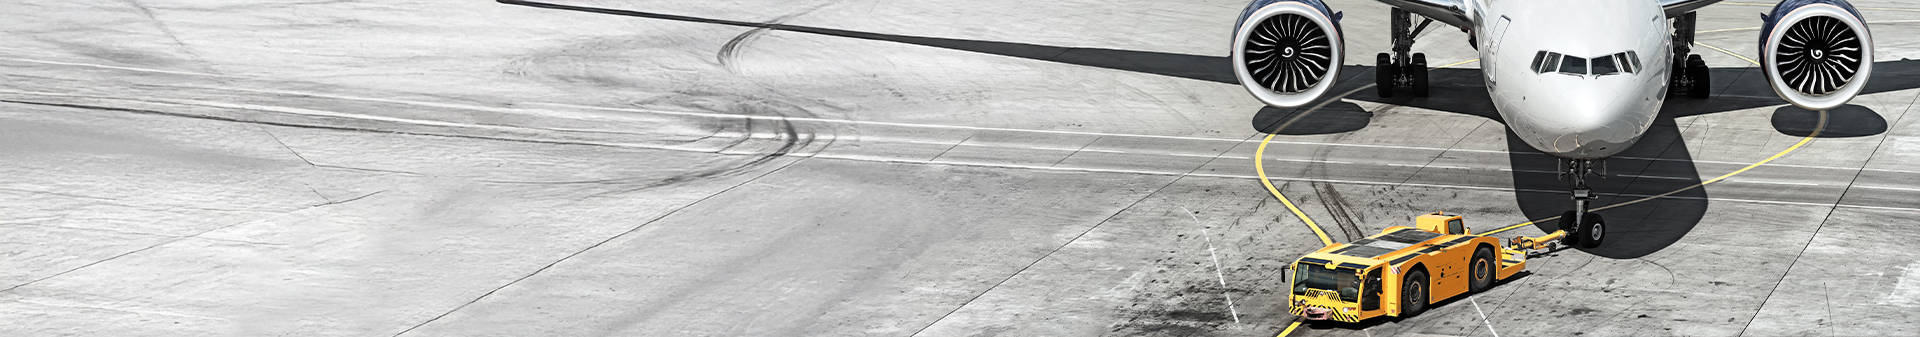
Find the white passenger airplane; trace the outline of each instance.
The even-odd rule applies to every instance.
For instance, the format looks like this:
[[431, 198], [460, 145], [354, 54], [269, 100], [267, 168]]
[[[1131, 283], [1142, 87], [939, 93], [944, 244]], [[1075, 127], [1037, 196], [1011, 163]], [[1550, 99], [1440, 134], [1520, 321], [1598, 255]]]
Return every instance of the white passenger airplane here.
[[[1595, 198], [1585, 181], [1597, 162], [1627, 149], [1646, 132], [1669, 94], [1705, 98], [1711, 93], [1706, 65], [1697, 55], [1689, 55], [1695, 11], [1720, 0], [1378, 0], [1393, 6], [1390, 31], [1394, 52], [1377, 54], [1376, 84], [1380, 96], [1389, 97], [1406, 88], [1414, 97], [1428, 94], [1425, 55], [1409, 52], [1415, 36], [1435, 20], [1468, 32], [1469, 43], [1477, 49], [1488, 93], [1502, 119], [1524, 142], [1542, 152], [1562, 158], [1565, 176], [1570, 176], [1575, 207], [1561, 216], [1560, 227], [1573, 233], [1567, 241], [1595, 248], [1605, 239], [1605, 223], [1598, 215], [1587, 212], [1589, 201]], [[1766, 77], [1779, 97], [1808, 110], [1825, 110], [1843, 105], [1862, 90], [1873, 65], [1870, 33], [1858, 12], [1846, 0], [1784, 0], [1762, 19], [1759, 53]], [[1232, 59], [1239, 82], [1259, 100], [1274, 107], [1298, 107], [1319, 99], [1335, 85], [1345, 56], [1344, 33], [1338, 24], [1342, 14], [1332, 11], [1320, 0], [1254, 0], [1242, 14], [1235, 30]], [[1427, 17], [1415, 28], [1412, 16]]]

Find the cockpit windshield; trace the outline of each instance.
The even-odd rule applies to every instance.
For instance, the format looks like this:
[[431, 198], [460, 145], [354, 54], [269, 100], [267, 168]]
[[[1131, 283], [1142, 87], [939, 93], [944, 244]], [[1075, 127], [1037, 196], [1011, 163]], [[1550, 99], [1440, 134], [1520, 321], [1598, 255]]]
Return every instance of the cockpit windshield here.
[[1351, 302], [1356, 301], [1360, 294], [1361, 279], [1357, 270], [1350, 268], [1328, 268], [1323, 265], [1307, 263], [1300, 263], [1295, 270], [1293, 284], [1293, 293], [1297, 295], [1305, 295], [1309, 289], [1314, 289], [1332, 291], [1338, 293], [1342, 301]]
[[1641, 69], [1637, 53], [1630, 51], [1586, 58], [1545, 51], [1538, 51], [1532, 63], [1532, 69], [1537, 73], [1547, 73], [1551, 72], [1579, 76], [1591, 75], [1600, 76], [1628, 73], [1638, 73]]
[[1588, 63], [1586, 58], [1571, 56], [1563, 56], [1558, 72], [1573, 75], [1586, 75], [1588, 70]]
[[1620, 69], [1615, 62], [1615, 58], [1611, 55], [1603, 57], [1600, 57], [1592, 59], [1591, 70], [1591, 74], [1596, 75], [1611, 75], [1620, 73]]

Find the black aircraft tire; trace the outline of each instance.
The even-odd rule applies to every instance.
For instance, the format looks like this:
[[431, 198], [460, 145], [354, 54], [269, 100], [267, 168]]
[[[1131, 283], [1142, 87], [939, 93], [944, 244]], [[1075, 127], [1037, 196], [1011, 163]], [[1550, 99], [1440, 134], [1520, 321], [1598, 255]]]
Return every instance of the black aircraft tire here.
[[1390, 56], [1386, 53], [1379, 53], [1376, 57], [1376, 88], [1379, 97], [1392, 97], [1394, 89], [1394, 83], [1393, 79], [1396, 74], [1396, 67], [1394, 66]]
[[1469, 293], [1475, 293], [1482, 292], [1491, 286], [1495, 277], [1494, 258], [1492, 251], [1485, 247], [1480, 247], [1475, 252], [1470, 261], [1468, 273], [1469, 273]]
[[1690, 97], [1697, 99], [1705, 99], [1711, 96], [1711, 80], [1708, 68], [1703, 60], [1698, 59], [1697, 56], [1689, 59], [1687, 69], [1687, 76], [1693, 80], [1693, 84], [1689, 92]]
[[1424, 270], [1414, 270], [1404, 279], [1401, 288], [1402, 292], [1399, 317], [1410, 317], [1415, 316], [1427, 309], [1429, 292], [1426, 274]]
[[1429, 94], [1427, 62], [1424, 53], [1413, 53], [1411, 65], [1406, 69], [1412, 76], [1412, 95], [1415, 97], [1427, 97]]
[[1602, 217], [1598, 214], [1590, 213], [1586, 215], [1581, 227], [1580, 234], [1583, 247], [1588, 248], [1596, 248], [1603, 244], [1607, 233], [1606, 226]]
[[1559, 229], [1568, 233], [1561, 238], [1561, 245], [1571, 247], [1579, 245], [1579, 236], [1572, 234], [1576, 231], [1575, 220], [1575, 211], [1565, 211], [1560, 217], [1558, 221]]

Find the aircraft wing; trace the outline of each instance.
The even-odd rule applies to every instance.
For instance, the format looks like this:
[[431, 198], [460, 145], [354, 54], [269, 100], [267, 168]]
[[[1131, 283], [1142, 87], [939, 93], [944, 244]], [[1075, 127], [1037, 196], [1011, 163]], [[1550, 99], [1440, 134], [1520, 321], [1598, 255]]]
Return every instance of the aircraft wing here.
[[1666, 16], [1670, 18], [1685, 14], [1699, 9], [1712, 4], [1720, 2], [1722, 0], [1656, 0], [1657, 4], [1663, 8]]
[[[1465, 0], [1378, 0], [1378, 1], [1457, 27], [1468, 29], [1471, 25], [1472, 21], [1467, 11]], [[1688, 13], [1721, 1], [1722, 0], [1655, 0], [1657, 4], [1663, 8], [1667, 17], [1674, 17]]]
[[[1467, 12], [1464, 0], [1379, 0], [1379, 1], [1419, 15], [1457, 27], [1464, 29], [1470, 29], [1472, 21]], [[1718, 0], [1709, 0], [1705, 2], [1712, 2]], [[1663, 0], [1667, 1], [1677, 1], [1675, 0]]]

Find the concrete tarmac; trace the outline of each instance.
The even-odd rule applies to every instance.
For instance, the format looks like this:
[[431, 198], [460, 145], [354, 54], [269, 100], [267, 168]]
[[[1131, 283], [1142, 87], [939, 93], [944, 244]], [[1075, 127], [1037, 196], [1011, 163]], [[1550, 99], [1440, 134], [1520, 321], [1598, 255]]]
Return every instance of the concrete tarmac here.
[[[1290, 325], [1280, 267], [1322, 245], [1309, 229], [1260, 186], [1252, 157], [1267, 133], [1276, 133], [1261, 162], [1274, 184], [1337, 241], [1353, 240], [1433, 211], [1457, 212], [1482, 231], [1557, 215], [1570, 206], [1551, 159], [1510, 138], [1485, 96], [1464, 33], [1440, 26], [1414, 45], [1437, 69], [1431, 98], [1379, 98], [1366, 89], [1332, 102], [1284, 130], [1271, 127], [1305, 110], [1265, 108], [1234, 82], [1225, 57], [1232, 23], [1245, 1], [781, 1], [563, 1], [595, 12], [474, 1], [300, 2], [119, 1], [7, 2], [0, 25], [0, 132], [0, 229], [0, 335], [817, 336], [1272, 336]], [[1614, 232], [1605, 248], [1558, 251], [1530, 262], [1531, 274], [1411, 318], [1300, 326], [1295, 336], [1643, 336], [1909, 335], [1919, 333], [1920, 257], [1900, 244], [1920, 205], [1920, 119], [1904, 119], [1920, 93], [1920, 51], [1906, 42], [1920, 27], [1904, 19], [1920, 4], [1856, 0], [1872, 27], [1879, 61], [1868, 93], [1825, 115], [1784, 105], [1748, 60], [1707, 47], [1695, 48], [1715, 70], [1712, 99], [1672, 98], [1648, 136], [1608, 164], [1599, 206], [1622, 204], [1697, 184], [1773, 157], [1811, 135], [1807, 144], [1761, 166], [1697, 189], [1603, 211]], [[1349, 51], [1339, 93], [1371, 82], [1371, 54], [1388, 50], [1386, 5], [1369, 1], [1330, 1], [1344, 16]], [[1726, 1], [1701, 11], [1699, 43], [1751, 58], [1764, 4]], [[1499, 234], [1538, 235], [1544, 225]]]

